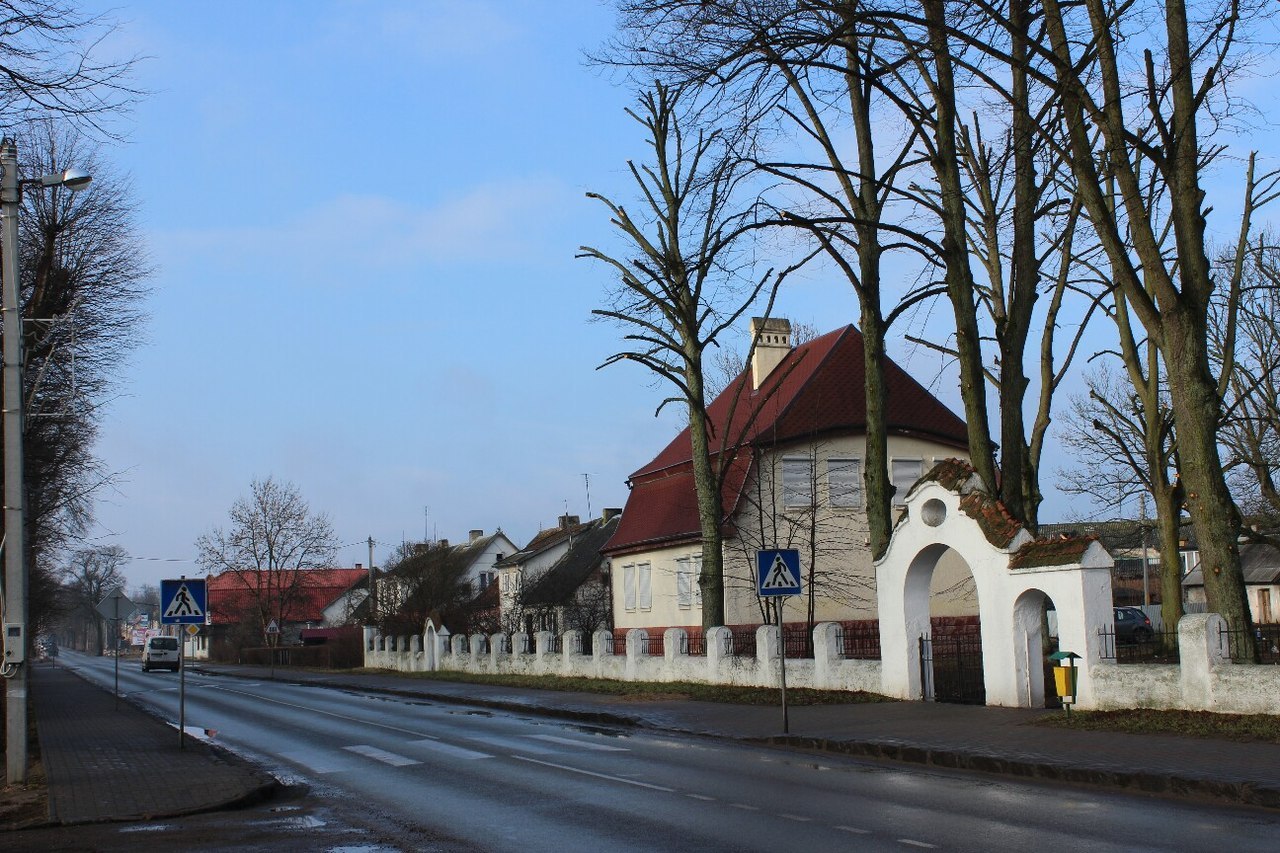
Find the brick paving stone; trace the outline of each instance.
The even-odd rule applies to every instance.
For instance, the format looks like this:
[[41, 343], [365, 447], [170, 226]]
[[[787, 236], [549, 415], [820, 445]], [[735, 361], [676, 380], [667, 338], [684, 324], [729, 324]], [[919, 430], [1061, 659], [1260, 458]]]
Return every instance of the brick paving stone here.
[[268, 794], [278, 783], [268, 774], [239, 759], [189, 737], [182, 749], [176, 729], [89, 683], [64, 667], [34, 666], [31, 682], [35, 719], [48, 787], [50, 821], [62, 825], [111, 821], [136, 820], [206, 811], [254, 800]]

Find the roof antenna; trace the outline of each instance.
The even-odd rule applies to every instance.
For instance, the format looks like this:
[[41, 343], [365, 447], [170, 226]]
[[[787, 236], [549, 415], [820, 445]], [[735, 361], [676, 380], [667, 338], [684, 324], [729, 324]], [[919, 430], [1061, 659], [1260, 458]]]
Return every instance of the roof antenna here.
[[593, 518], [591, 503], [590, 491], [589, 474], [584, 472], [582, 475], [584, 479], [586, 495], [586, 517], [589, 519]]

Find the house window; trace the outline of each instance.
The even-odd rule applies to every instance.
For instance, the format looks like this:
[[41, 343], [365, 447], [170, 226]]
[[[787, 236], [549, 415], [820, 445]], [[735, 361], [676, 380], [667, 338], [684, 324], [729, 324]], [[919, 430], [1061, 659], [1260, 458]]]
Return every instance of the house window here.
[[680, 609], [688, 609], [692, 607], [692, 586], [693, 580], [689, 557], [676, 559], [676, 567], [677, 604]]
[[651, 568], [650, 563], [641, 563], [636, 566], [636, 591], [637, 603], [640, 610], [650, 610], [652, 605]]
[[491, 572], [479, 572], [479, 589], [482, 591], [488, 588], [493, 582], [495, 578], [495, 573]]
[[861, 460], [846, 458], [830, 458], [827, 463], [829, 502], [832, 507], [862, 507], [862, 487]]
[[814, 506], [813, 471], [813, 460], [809, 457], [792, 457], [782, 459], [782, 478], [783, 506], [787, 508], [809, 508]]
[[891, 482], [895, 489], [893, 496], [894, 505], [903, 505], [908, 491], [919, 480], [923, 473], [922, 469], [923, 463], [921, 459], [892, 459], [891, 464]]
[[623, 587], [624, 609], [628, 611], [635, 611], [637, 602], [636, 593], [636, 566], [633, 564], [627, 564], [623, 566]]

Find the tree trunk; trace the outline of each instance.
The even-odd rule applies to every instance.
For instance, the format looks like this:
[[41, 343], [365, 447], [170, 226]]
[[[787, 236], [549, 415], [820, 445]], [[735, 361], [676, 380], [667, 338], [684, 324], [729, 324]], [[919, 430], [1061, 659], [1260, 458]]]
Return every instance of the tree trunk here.
[[693, 469], [702, 544], [702, 563], [698, 581], [702, 596], [702, 625], [704, 630], [725, 625], [722, 534], [721, 525], [723, 510], [718, 474], [728, 462], [720, 454], [713, 463], [707, 428], [706, 408], [703, 396], [701, 363], [696, 362], [685, 371], [691, 396], [688, 407]]
[[999, 495], [987, 411], [985, 385], [975, 299], [976, 291], [969, 261], [965, 201], [961, 182], [956, 137], [955, 87], [943, 0], [922, 0], [929, 31], [929, 47], [935, 65], [936, 121], [933, 166], [938, 181], [943, 232], [942, 245], [946, 284], [953, 309], [956, 327], [956, 345], [961, 377], [961, 391], [965, 412], [971, 464], [988, 494]]
[[1218, 453], [1217, 427], [1220, 404], [1216, 385], [1209, 373], [1203, 335], [1196, 334], [1204, 319], [1195, 320], [1184, 310], [1164, 310], [1167, 329], [1162, 349], [1168, 374], [1170, 396], [1176, 426], [1180, 477], [1197, 540], [1209, 609], [1222, 615], [1233, 631], [1232, 659], [1245, 662], [1257, 660], [1251, 618], [1240, 563], [1238, 540], [1241, 520], [1229, 491]]
[[1161, 572], [1161, 613], [1164, 635], [1164, 647], [1172, 651], [1178, 647], [1177, 627], [1183, 614], [1182, 568], [1180, 557], [1180, 535], [1181, 489], [1174, 484], [1155, 487], [1154, 493]]

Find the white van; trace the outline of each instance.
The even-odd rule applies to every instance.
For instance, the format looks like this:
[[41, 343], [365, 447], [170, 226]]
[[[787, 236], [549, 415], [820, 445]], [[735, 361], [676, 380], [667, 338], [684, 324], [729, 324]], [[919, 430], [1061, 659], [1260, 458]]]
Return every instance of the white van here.
[[149, 638], [145, 644], [142, 659], [142, 670], [146, 672], [152, 669], [169, 669], [175, 672], [179, 670], [180, 662], [178, 638], [158, 636]]

